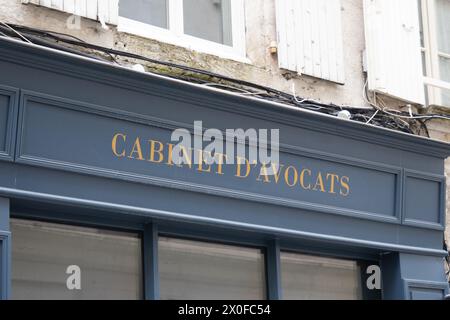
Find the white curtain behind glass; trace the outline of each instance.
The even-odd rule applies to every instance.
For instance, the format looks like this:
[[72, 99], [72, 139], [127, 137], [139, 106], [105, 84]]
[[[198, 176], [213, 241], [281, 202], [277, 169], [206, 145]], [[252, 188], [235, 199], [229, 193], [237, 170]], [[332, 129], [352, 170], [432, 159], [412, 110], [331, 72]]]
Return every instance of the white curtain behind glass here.
[[[11, 223], [12, 239], [12, 299], [80, 299], [84, 300], [95, 299], [105, 300], [114, 299], [138, 299], [142, 298], [141, 253], [140, 239], [136, 235], [95, 229], [31, 221], [13, 219]], [[69, 265], [78, 265], [81, 269], [81, 290], [68, 290], [66, 284], [67, 277], [66, 270]]]
[[281, 253], [281, 270], [283, 298], [287, 300], [357, 300], [362, 299], [361, 276], [360, 269], [355, 261], [350, 261], [304, 255], [288, 253]]
[[166, 238], [159, 238], [159, 256], [160, 290], [161, 299], [169, 300], [182, 299], [193, 300], [204, 299], [261, 300], [266, 298], [264, 258], [261, 250], [207, 243]]

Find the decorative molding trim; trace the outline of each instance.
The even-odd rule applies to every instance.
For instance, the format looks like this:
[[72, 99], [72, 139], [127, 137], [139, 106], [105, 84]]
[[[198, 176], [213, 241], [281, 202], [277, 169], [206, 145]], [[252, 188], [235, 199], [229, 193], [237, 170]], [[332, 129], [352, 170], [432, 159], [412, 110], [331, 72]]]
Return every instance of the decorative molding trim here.
[[[402, 208], [401, 220], [403, 225], [407, 225], [409, 226], [437, 230], [441, 231], [445, 230], [446, 201], [446, 177], [441, 175], [435, 175], [419, 171], [404, 169], [403, 172], [403, 193]], [[407, 192], [406, 187], [407, 179], [411, 177], [422, 180], [435, 182], [439, 183], [439, 223], [430, 222], [421, 220], [414, 219], [410, 219], [406, 218], [406, 204], [407, 198], [406, 196]]]
[[401, 168], [368, 161], [361, 161], [355, 158], [346, 157], [324, 152], [319, 152], [309, 149], [280, 144], [280, 150], [294, 155], [343, 164], [396, 175], [396, 199], [394, 215], [390, 216], [369, 212], [326, 205], [317, 204], [285, 198], [272, 196], [213, 186], [157, 177], [86, 165], [27, 155], [23, 151], [23, 134], [26, 111], [28, 101], [40, 102], [58, 108], [62, 108], [134, 123], [147, 125], [170, 130], [186, 126], [191, 132], [193, 128], [188, 125], [165, 120], [116, 110], [105, 107], [70, 100], [29, 91], [22, 90], [20, 99], [19, 128], [18, 132], [16, 162], [29, 165], [67, 171], [82, 174], [93, 175], [105, 178], [120, 179], [129, 182], [148, 184], [164, 187], [229, 197], [237, 199], [259, 202], [330, 214], [336, 214], [356, 218], [367, 219], [387, 223], [400, 224], [401, 208]]
[[[17, 123], [18, 106], [18, 102], [19, 90], [11, 87], [0, 85], [0, 96], [4, 96], [9, 97], [8, 115], [6, 131], [6, 141], [5, 150], [0, 150], [0, 160], [10, 161], [14, 161], [15, 147], [15, 139]], [[4, 130], [1, 127], [0, 130]]]
[[411, 289], [413, 288], [422, 289], [441, 290], [442, 292], [442, 298], [445, 298], [444, 297], [449, 290], [449, 284], [446, 282], [427, 281], [423, 280], [409, 279], [403, 279], [404, 285], [405, 298], [409, 300], [411, 300]]
[[282, 236], [319, 241], [331, 242], [337, 245], [348, 245], [387, 251], [391, 251], [438, 257], [445, 257], [448, 253], [442, 249], [438, 249], [405, 245], [367, 240], [331, 235], [320, 234], [283, 228], [273, 227], [262, 225], [230, 221], [221, 219], [196, 216], [176, 212], [144, 208], [126, 205], [115, 204], [97, 201], [75, 198], [21, 190], [9, 188], [0, 187], [0, 195], [11, 198], [47, 202], [59, 205], [64, 205], [89, 209], [100, 210], [107, 212], [116, 212], [131, 216], [139, 216], [151, 219], [175, 220], [181, 222], [186, 222], [231, 229], [234, 230], [254, 232], [276, 236]]

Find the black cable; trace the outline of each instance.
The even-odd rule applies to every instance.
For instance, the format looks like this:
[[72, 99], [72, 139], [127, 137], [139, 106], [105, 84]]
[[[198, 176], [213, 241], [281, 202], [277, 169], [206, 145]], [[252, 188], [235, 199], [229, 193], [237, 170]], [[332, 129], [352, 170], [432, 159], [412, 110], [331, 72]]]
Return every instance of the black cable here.
[[[170, 62], [162, 61], [150, 58], [136, 54], [128, 52], [108, 48], [85, 42], [74, 40], [59, 38], [59, 40], [69, 44], [82, 46], [83, 47], [99, 51], [106, 52], [117, 55], [161, 65], [162, 65], [187, 71], [225, 80], [247, 86], [252, 87], [277, 94], [289, 98], [293, 98], [292, 96], [281, 91], [275, 89], [250, 82], [244, 80], [240, 80], [208, 71], [199, 69], [192, 67], [178, 64]], [[11, 24], [10, 25], [14, 28], [21, 31], [50, 33], [46, 31], [28, 27]]]
[[[100, 46], [88, 43], [74, 36], [62, 33], [10, 24], [8, 25], [32, 38], [33, 42], [38, 42], [43, 45], [93, 58], [94, 56], [74, 50], [45, 41], [40, 37], [45, 37], [50, 38], [56, 41], [101, 52], [108, 55], [115, 62], [114, 55], [145, 61], [154, 64], [161, 65], [186, 71], [196, 74], [206, 75], [206, 76], [230, 83], [246, 87], [252, 89], [246, 89], [251, 95], [260, 97], [268, 100], [287, 103], [294, 106], [326, 114], [335, 114], [339, 111], [345, 109], [345, 107], [299, 98], [287, 93], [268, 87], [247, 81], [237, 79], [212, 72], [170, 62], [162, 61], [150, 58], [136, 54]], [[406, 132], [413, 133], [404, 119], [401, 121], [394, 116], [386, 113], [378, 113], [370, 122], [376, 125]], [[353, 107], [352, 110], [360, 115], [353, 115], [352, 119], [356, 121], [365, 122], [373, 116], [373, 110], [369, 110], [365, 108], [357, 108]], [[211, 82], [187, 75], [179, 75], [175, 76], [152, 71], [156, 74], [160, 74], [178, 79], [186, 79], [191, 82], [200, 83], [204, 83]], [[433, 114], [421, 119], [405, 119], [414, 122], [425, 121], [437, 118], [441, 118], [450, 119], [450, 116]], [[409, 113], [395, 111], [398, 115], [407, 118], [411, 116]], [[17, 37], [17, 36], [8, 31], [11, 36]], [[255, 92], [252, 90], [258, 90], [264, 92]]]
[[[233, 78], [201, 69], [169, 62], [161, 61], [132, 53], [104, 47], [92, 44], [82, 41], [65, 39], [57, 37], [50, 31], [37, 29], [18, 25], [10, 24], [13, 27], [22, 31], [39, 32], [57, 39], [58, 40], [69, 44], [76, 45], [91, 49], [116, 55], [149, 62], [153, 64], [157, 64], [179, 69], [182, 70], [204, 75], [215, 78], [224, 80], [228, 82], [233, 83], [265, 91], [269, 93], [275, 94], [284, 98], [292, 104], [297, 106], [312, 105], [324, 108], [330, 108], [330, 105], [293, 96], [293, 95], [265, 86], [243, 80]], [[296, 100], [304, 101], [299, 104]]]
[[[296, 105], [309, 104], [313, 104], [322, 107], [329, 107], [334, 105], [321, 103], [316, 101], [295, 97], [292, 95], [272, 88], [247, 81], [233, 78], [201, 69], [169, 62], [162, 61], [150, 58], [140, 55], [128, 52], [104, 47], [82, 41], [59, 38], [52, 34], [55, 32], [44, 30], [11, 24], [10, 24], [13, 28], [23, 31], [34, 32], [38, 32], [51, 37], [55, 38], [60, 41], [68, 43], [68, 44], [77, 45], [87, 48], [103, 52], [106, 52], [120, 56], [146, 61], [154, 64], [158, 64], [200, 74], [216, 78], [261, 90], [281, 96], [292, 102]], [[60, 34], [74, 38], [70, 35], [60, 33]], [[302, 103], [298, 103], [295, 99], [302, 101]], [[337, 108], [342, 109], [341, 107], [336, 106]]]
[[[57, 41], [63, 41], [63, 38], [61, 38], [55, 35], [59, 35], [64, 37], [71, 38], [81, 43], [88, 43], [82, 39], [72, 35], [65, 33], [58, 32], [40, 29], [32, 28], [27, 28], [27, 27], [10, 24], [7, 24], [17, 29], [21, 28], [26, 29], [28, 33], [32, 33], [36, 35], [43, 35], [52, 38]], [[116, 59], [114, 58], [112, 54], [108, 53], [107, 54], [111, 59], [113, 62], [118, 63]]]
[[[38, 37], [32, 36], [34, 35], [27, 34], [27, 38], [35, 44], [37, 44], [55, 49], [71, 53], [80, 55], [86, 57], [93, 58], [97, 60], [103, 60], [88, 54], [72, 49], [62, 46], [56, 44]], [[0, 26], [0, 30], [8, 36], [12, 37], [16, 37], [17, 35], [9, 29], [1, 25]]]
[[55, 36], [51, 31], [41, 30], [33, 28], [11, 24], [10, 25], [14, 28], [23, 32], [32, 33], [40, 33], [46, 36], [50, 36], [56, 40], [70, 44], [79, 46], [99, 51], [135, 59], [179, 69], [190, 72], [200, 74], [234, 83], [253, 88], [265, 91], [269, 93], [275, 94], [284, 98], [292, 104], [298, 106], [309, 106], [313, 105], [315, 107], [330, 108], [330, 105], [320, 103], [306, 99], [301, 99], [302, 103], [297, 102], [298, 98], [284, 92], [268, 87], [243, 80], [240, 80], [197, 68], [181, 65], [175, 63], [162, 61], [135, 54], [123, 51], [108, 48], [88, 43], [84, 41], [65, 39]]

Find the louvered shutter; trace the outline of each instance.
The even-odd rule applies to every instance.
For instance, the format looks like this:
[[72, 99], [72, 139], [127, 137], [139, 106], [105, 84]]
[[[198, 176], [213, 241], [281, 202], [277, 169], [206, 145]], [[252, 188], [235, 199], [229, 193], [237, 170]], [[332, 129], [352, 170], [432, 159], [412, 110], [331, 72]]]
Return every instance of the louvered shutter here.
[[278, 55], [280, 68], [315, 77], [343, 84], [345, 79], [344, 68], [342, 31], [341, 4], [340, 0], [276, 0], [276, 20], [278, 39]]
[[368, 84], [370, 90], [382, 93], [413, 103], [424, 105], [424, 86], [420, 40], [420, 25], [418, 3], [414, 0], [364, 0], [365, 29], [367, 58]]
[[119, 0], [22, 0], [22, 3], [30, 3], [54, 9], [92, 19], [102, 21], [106, 23], [117, 25], [118, 21]]

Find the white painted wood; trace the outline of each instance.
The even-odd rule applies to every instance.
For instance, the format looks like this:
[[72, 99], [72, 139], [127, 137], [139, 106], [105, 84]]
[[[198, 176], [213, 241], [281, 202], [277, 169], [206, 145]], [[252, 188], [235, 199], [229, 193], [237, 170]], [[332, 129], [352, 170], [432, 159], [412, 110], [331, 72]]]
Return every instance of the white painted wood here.
[[[295, 67], [296, 71], [300, 74], [304, 73], [305, 58], [303, 52], [304, 54], [304, 42], [300, 38], [299, 41], [295, 41], [294, 46], [295, 44]], [[303, 21], [294, 20], [294, 35], [298, 35], [302, 33], [303, 27]], [[293, 0], [294, 6], [294, 12], [301, 12], [303, 5], [302, 1], [297, 1]]]
[[289, 69], [288, 56], [288, 49], [287, 44], [288, 44], [286, 31], [288, 23], [287, 18], [285, 13], [286, 1], [280, 1], [276, 0], [276, 24], [278, 44], [278, 57], [279, 67], [285, 69]]
[[57, 10], [63, 11], [64, 9], [64, 5], [63, 1], [65, 0], [51, 0], [51, 5], [50, 7]]
[[52, 1], [50, 0], [42, 0], [40, 1], [42, 6], [51, 7]]
[[309, 75], [313, 75], [314, 71], [313, 62], [313, 46], [312, 31], [313, 27], [312, 6], [314, 0], [299, 0], [303, 3], [302, 10], [298, 15], [299, 21], [303, 21], [303, 31], [295, 36], [299, 38], [289, 39], [287, 40], [292, 42], [297, 41], [303, 41], [304, 46], [304, 50], [301, 54], [303, 55], [304, 63], [303, 69], [303, 73]]
[[75, 0], [64, 0], [63, 2], [64, 6], [63, 7], [63, 11], [68, 13], [75, 14]]
[[[327, 27], [328, 32], [334, 35], [331, 40], [335, 40], [331, 42], [329, 37], [328, 40], [331, 43], [335, 43], [328, 49], [332, 48], [337, 53], [328, 56], [335, 59], [331, 59], [330, 66], [331, 70], [336, 73], [336, 78], [338, 83], [345, 83], [345, 72], [344, 53], [342, 21], [342, 8], [340, 0], [336, 0], [332, 2], [333, 8], [332, 10], [327, 11], [327, 15], [325, 17], [325, 22], [329, 19], [334, 18], [333, 23], [327, 24], [328, 28]], [[331, 79], [335, 79], [332, 75]]]
[[340, 0], [276, 0], [276, 18], [278, 39], [279, 63], [280, 68], [287, 69], [299, 73], [339, 83], [344, 83], [345, 77], [344, 71], [341, 8]]
[[246, 38], [245, 25], [245, 21], [244, 6], [245, 8], [244, 0], [233, 0], [231, 3], [232, 25], [232, 35], [233, 49], [237, 56], [246, 57]]
[[183, 0], [170, 0], [168, 4], [169, 29], [170, 31], [178, 37], [182, 37], [184, 33], [184, 19], [183, 4]]
[[[319, 7], [321, 4], [322, 0], [314, 0], [311, 2], [312, 32], [312, 36], [311, 40], [312, 46], [312, 55], [313, 71], [311, 75], [315, 76], [319, 78], [323, 78], [322, 71], [322, 60], [323, 60], [321, 56], [320, 49], [326, 43], [321, 43], [319, 35], [319, 31], [323, 23], [326, 23], [325, 19], [322, 16], [319, 11]], [[323, 5], [330, 8], [330, 3], [328, 3]], [[327, 0], [325, 1], [331, 1]]]
[[86, 1], [87, 0], [75, 0], [75, 14], [80, 16], [85, 17], [87, 16]]
[[[285, 30], [286, 28], [286, 39], [290, 39], [295, 38], [295, 33], [296, 15], [294, 3], [297, 0], [286, 0], [286, 3], [284, 13], [286, 17], [285, 23], [286, 23]], [[295, 42], [287, 41], [287, 68], [290, 70], [297, 70], [296, 57], [296, 47]]]
[[100, 17], [106, 23], [116, 25], [118, 24], [119, 8], [119, 0], [22, 0], [22, 3], [26, 4], [30, 3], [73, 14], [95, 20], [100, 20]]
[[38, 5], [39, 4], [39, 0], [22, 0], [21, 3], [25, 4], [29, 4], [29, 3]]
[[116, 25], [118, 24], [119, 10], [119, 0], [109, 0], [109, 8], [108, 23], [113, 24], [111, 25]]
[[429, 85], [438, 88], [446, 90], [450, 90], [450, 82], [443, 81], [435, 78], [428, 77], [424, 77], [424, 81], [426, 85]]
[[335, 21], [336, 17], [332, 14], [328, 14], [331, 10], [327, 10], [326, 6], [330, 6], [334, 5], [335, 1], [332, 1], [328, 3], [324, 3], [323, 1], [317, 1], [316, 6], [317, 18], [322, 17], [326, 20], [318, 26], [317, 35], [319, 42], [320, 46], [317, 55], [319, 62], [316, 66], [321, 69], [316, 71], [321, 73], [321, 78], [326, 79], [330, 79], [333, 75], [337, 80], [337, 74], [333, 65], [331, 60], [334, 59], [337, 54], [334, 44], [334, 39], [328, 39], [328, 34], [334, 30], [328, 30], [328, 24], [326, 19], [329, 18], [330, 24], [335, 26]]
[[98, 5], [96, 0], [85, 0], [86, 2], [86, 18], [97, 20]]
[[[97, 0], [98, 10], [97, 14], [99, 22], [108, 22], [109, 18], [109, 11], [108, 4], [108, 0]], [[65, 1], [67, 0], [63, 0]]]
[[419, 14], [417, 1], [403, 0], [364, 0], [364, 8], [368, 77], [368, 88], [373, 91], [378, 92], [416, 104], [425, 104], [423, 75], [420, 38]]

